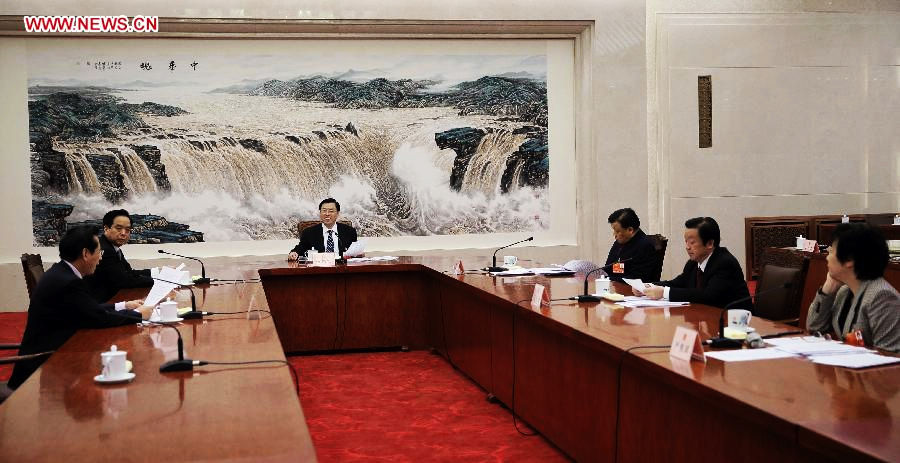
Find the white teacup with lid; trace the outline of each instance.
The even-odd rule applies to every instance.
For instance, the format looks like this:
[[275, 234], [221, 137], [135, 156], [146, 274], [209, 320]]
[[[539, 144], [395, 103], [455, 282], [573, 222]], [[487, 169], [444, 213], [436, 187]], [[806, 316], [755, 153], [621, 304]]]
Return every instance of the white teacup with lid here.
[[112, 345], [109, 351], [101, 353], [101, 361], [102, 371], [100, 376], [105, 380], [112, 380], [123, 379], [128, 375], [126, 358], [127, 352], [118, 350], [116, 345]]

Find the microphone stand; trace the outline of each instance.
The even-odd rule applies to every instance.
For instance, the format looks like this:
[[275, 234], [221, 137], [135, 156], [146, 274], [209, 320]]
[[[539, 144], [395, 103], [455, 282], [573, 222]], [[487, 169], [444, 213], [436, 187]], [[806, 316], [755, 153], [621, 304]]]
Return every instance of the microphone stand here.
[[494, 251], [492, 259], [492, 265], [484, 269], [489, 272], [501, 272], [509, 270], [504, 267], [498, 267], [497, 262], [496, 255], [498, 251], [512, 246], [518, 244], [528, 241], [533, 241], [533, 236], [520, 241], [518, 241], [513, 243], [499, 248]]
[[602, 298], [597, 296], [592, 295], [588, 293], [588, 286], [589, 276], [593, 273], [601, 270], [606, 271], [607, 270], [617, 263], [623, 263], [628, 261], [633, 258], [628, 258], [621, 261], [595, 268], [585, 274], [583, 293], [582, 295], [570, 297], [569, 300], [576, 300], [579, 302], [598, 302], [602, 300]]
[[719, 320], [719, 337], [710, 339], [705, 342], [712, 347], [719, 348], [738, 348], [743, 345], [743, 341], [738, 339], [733, 339], [725, 337], [724, 332], [724, 318], [729, 308], [735, 305], [749, 300], [764, 294], [778, 290], [786, 289], [792, 286], [792, 282], [788, 282], [782, 285], [762, 291], [759, 291], [754, 295], [749, 296], [733, 301], [725, 306], [722, 310]]
[[[159, 371], [162, 372], [185, 371], [192, 370], [194, 366], [201, 365], [202, 362], [189, 359], [184, 357], [183, 340], [180, 331], [173, 324], [162, 322], [145, 321], [151, 324], [158, 326], [163, 326], [171, 328], [175, 330], [178, 336], [177, 346], [178, 350], [178, 358], [166, 362], [161, 365]], [[121, 314], [114, 312], [109, 312], [113, 315], [131, 320], [136, 320], [140, 323], [144, 321], [139, 318], [135, 319], [134, 317]]]
[[602, 300], [602, 298], [597, 296], [592, 295], [588, 293], [588, 286], [589, 276], [593, 273], [603, 270], [604, 267], [598, 267], [588, 272], [585, 276], [583, 294], [581, 295], [575, 296], [568, 298], [580, 302], [598, 302]]
[[205, 267], [203, 263], [200, 259], [192, 257], [177, 254], [164, 251], [161, 249], [157, 251], [162, 254], [166, 254], [197, 261], [201, 264], [201, 278], [194, 280], [195, 284], [206, 284], [210, 283], [210, 279], [206, 277], [205, 271]]
[[181, 289], [189, 289], [191, 296], [191, 308], [192, 310], [181, 315], [181, 318], [186, 319], [202, 319], [204, 315], [210, 315], [210, 312], [198, 311], [196, 305], [195, 294], [190, 286], [175, 282], [158, 278], [152, 277], [152, 279], [168, 283], [177, 285]]

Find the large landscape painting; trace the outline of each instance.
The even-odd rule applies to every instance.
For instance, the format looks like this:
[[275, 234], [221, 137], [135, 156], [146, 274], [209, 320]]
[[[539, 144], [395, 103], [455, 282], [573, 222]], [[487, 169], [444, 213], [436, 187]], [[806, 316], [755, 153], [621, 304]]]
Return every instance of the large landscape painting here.
[[307, 53], [298, 45], [289, 52], [267, 53], [265, 40], [227, 53], [228, 40], [194, 53], [133, 39], [126, 54], [120, 46], [105, 52], [103, 40], [95, 40], [90, 47], [43, 47], [28, 52], [28, 101], [34, 245], [53, 246], [68, 226], [98, 222], [106, 210], [124, 207], [134, 215], [133, 242], [144, 243], [286, 239], [295, 237], [297, 221], [317, 219], [318, 200], [329, 196], [340, 200], [342, 217], [350, 220], [363, 236], [474, 234], [547, 230], [550, 224], [547, 79], [547, 60], [544, 54], [387, 53], [384, 49], [331, 54]]

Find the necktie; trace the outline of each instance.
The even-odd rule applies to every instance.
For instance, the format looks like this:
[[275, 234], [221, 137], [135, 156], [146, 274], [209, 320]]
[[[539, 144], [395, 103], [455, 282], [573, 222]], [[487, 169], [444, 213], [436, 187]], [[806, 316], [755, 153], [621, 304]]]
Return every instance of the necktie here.
[[333, 230], [328, 230], [328, 236], [326, 244], [326, 252], [334, 252], [334, 247]]
[[702, 280], [703, 270], [698, 267], [696, 274], [696, 283], [695, 287], [698, 288], [702, 288]]
[[124, 261], [124, 257], [122, 252], [120, 248], [117, 249], [117, 254], [118, 258], [120, 261]]

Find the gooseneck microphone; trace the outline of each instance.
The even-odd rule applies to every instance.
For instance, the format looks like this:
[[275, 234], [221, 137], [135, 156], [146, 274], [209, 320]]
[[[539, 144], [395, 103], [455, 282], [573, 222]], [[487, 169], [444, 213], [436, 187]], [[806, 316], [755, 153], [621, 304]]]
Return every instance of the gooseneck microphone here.
[[195, 284], [206, 284], [210, 283], [210, 279], [206, 277], [205, 271], [205, 267], [203, 263], [200, 259], [193, 257], [181, 255], [164, 251], [161, 249], [157, 251], [162, 254], [166, 254], [187, 259], [194, 260], [201, 264], [201, 278], [194, 280]]
[[752, 295], [738, 299], [727, 304], [722, 310], [719, 320], [719, 337], [707, 340], [706, 343], [712, 347], [721, 348], [738, 348], [743, 345], [743, 341], [736, 339], [726, 338], [724, 334], [724, 318], [729, 308], [737, 304], [750, 300], [763, 294], [792, 287], [792, 282], [787, 282], [782, 285], [771, 288], [761, 291], [757, 291], [755, 295]]
[[180, 315], [180, 318], [187, 319], [202, 319], [204, 315], [210, 315], [210, 312], [198, 311], [196, 307], [196, 303], [195, 294], [191, 286], [175, 282], [154, 277], [150, 277], [154, 280], [157, 280], [163, 282], [177, 285], [180, 288], [184, 288], [189, 289], [191, 296], [191, 311], [185, 313]]
[[200, 362], [189, 359], [184, 357], [183, 339], [178, 328], [168, 323], [150, 322], [162, 326], [166, 326], [175, 330], [178, 336], [177, 344], [178, 354], [178, 358], [166, 362], [161, 365], [159, 369], [160, 372], [165, 372], [188, 371], [192, 370], [194, 366], [199, 366]]
[[528, 238], [527, 238], [496, 249], [493, 254], [492, 261], [492, 266], [483, 269], [489, 272], [501, 272], [509, 270], [504, 267], [498, 267], [496, 257], [497, 253], [501, 250], [524, 242], [533, 240], [533, 236]]
[[626, 258], [626, 259], [599, 267], [593, 269], [586, 273], [584, 281], [583, 294], [578, 296], [569, 297], [570, 300], [576, 300], [579, 302], [599, 302], [603, 298], [589, 294], [588, 287], [589, 276], [595, 272], [603, 270], [604, 272], [616, 264], [627, 262], [633, 258]]
[[185, 371], [192, 370], [194, 366], [200, 366], [201, 362], [192, 360], [184, 357], [183, 340], [179, 330], [173, 324], [162, 322], [156, 322], [114, 312], [108, 312], [112, 315], [140, 322], [146, 322], [153, 325], [169, 327], [175, 330], [178, 336], [177, 346], [178, 350], [178, 358], [166, 362], [161, 365], [159, 371], [162, 372]]

